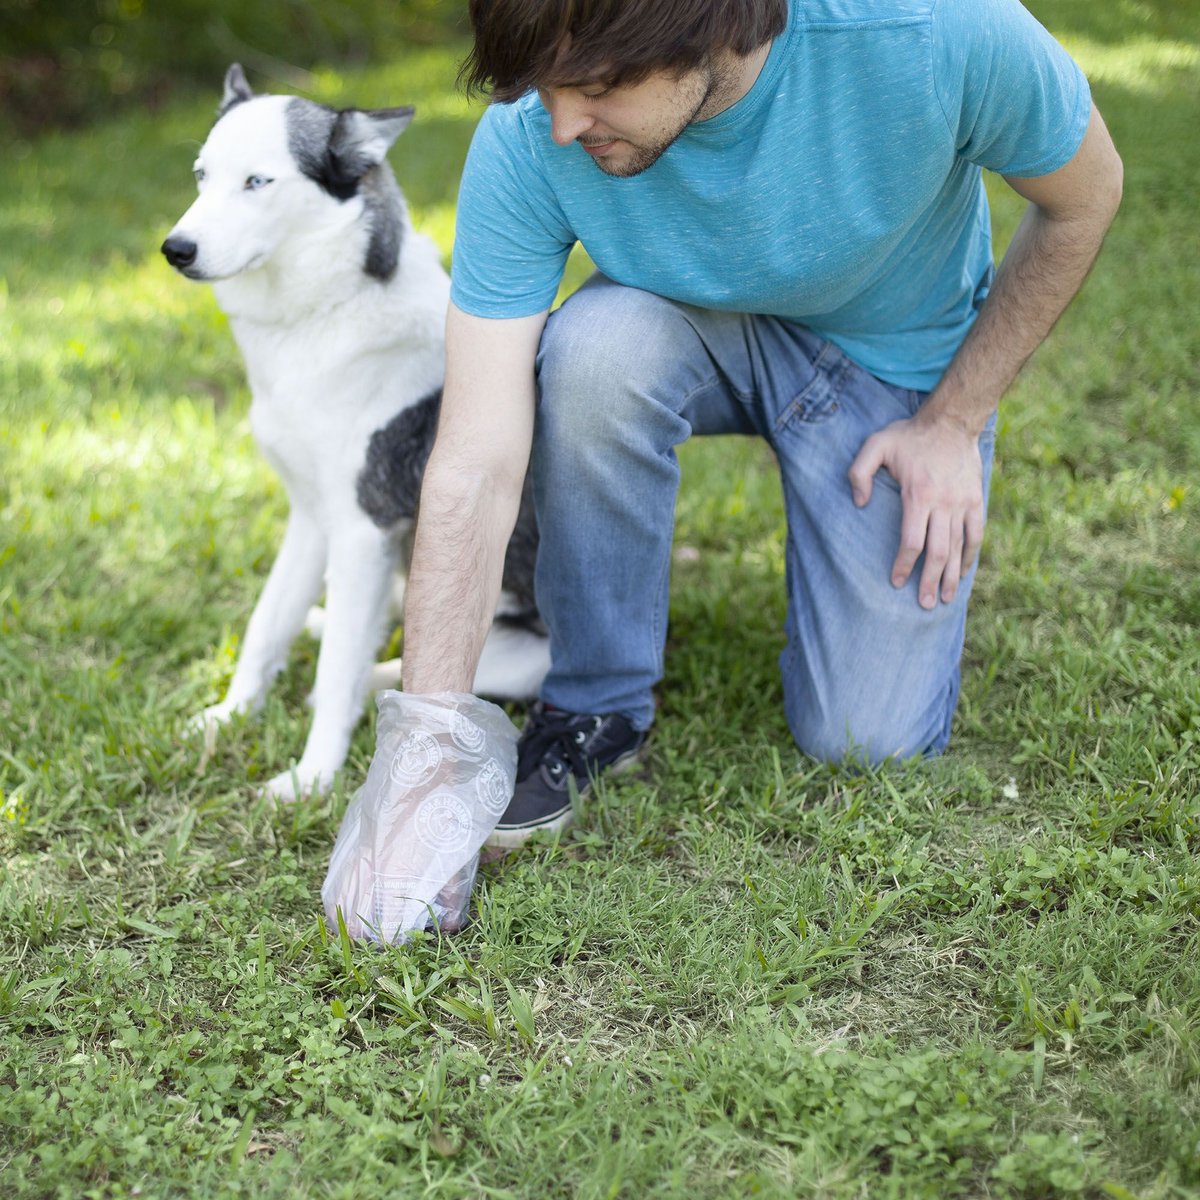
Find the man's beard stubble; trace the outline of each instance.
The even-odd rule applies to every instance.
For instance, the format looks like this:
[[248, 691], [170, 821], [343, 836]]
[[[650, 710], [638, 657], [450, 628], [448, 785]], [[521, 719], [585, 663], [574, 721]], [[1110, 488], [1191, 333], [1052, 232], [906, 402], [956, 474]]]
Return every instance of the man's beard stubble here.
[[634, 152], [623, 164], [607, 163], [601, 158], [594, 159], [596, 166], [607, 175], [616, 178], [629, 178], [642, 173], [655, 163], [696, 119], [724, 81], [709, 63], [705, 65], [705, 86], [686, 119], [667, 137], [649, 146], [640, 146], [627, 142]]

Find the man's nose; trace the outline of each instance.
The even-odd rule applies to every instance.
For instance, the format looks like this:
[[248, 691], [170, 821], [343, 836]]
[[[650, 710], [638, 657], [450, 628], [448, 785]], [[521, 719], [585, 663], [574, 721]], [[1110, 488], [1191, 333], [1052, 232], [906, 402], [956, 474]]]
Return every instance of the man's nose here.
[[580, 98], [571, 95], [568, 89], [542, 89], [541, 94], [542, 102], [551, 116], [551, 134], [555, 143], [561, 146], [568, 145], [594, 125], [594, 117], [587, 113]]

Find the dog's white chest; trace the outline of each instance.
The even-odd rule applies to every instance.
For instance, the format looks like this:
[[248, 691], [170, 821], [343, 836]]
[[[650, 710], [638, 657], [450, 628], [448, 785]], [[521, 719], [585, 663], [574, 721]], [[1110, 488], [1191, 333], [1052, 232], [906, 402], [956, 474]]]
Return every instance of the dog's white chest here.
[[426, 397], [440, 386], [443, 360], [439, 311], [432, 308], [428, 315], [410, 316], [405, 325], [356, 312], [322, 314], [321, 320], [280, 327], [235, 319], [232, 326], [246, 361], [253, 399], [250, 415], [251, 429], [264, 457], [280, 475], [293, 501], [323, 511], [354, 503], [356, 481], [372, 434], [386, 426], [400, 411]]
[[304, 354], [285, 367], [281, 362], [266, 365], [265, 372], [251, 371], [253, 398], [250, 413], [251, 429], [262, 454], [281, 477], [293, 502], [305, 503], [307, 507], [324, 509], [353, 494], [355, 478], [364, 460], [367, 441], [376, 422], [386, 423], [388, 406], [364, 403], [365, 372], [361, 369], [332, 370]]
[[329, 435], [337, 431], [330, 429], [315, 405], [303, 401], [293, 404], [290, 414], [279, 396], [260, 397], [256, 395], [250, 410], [250, 424], [256, 443], [264, 457], [282, 478], [291, 496], [308, 492], [313, 489], [323, 469], [328, 471], [331, 458], [341, 458], [339, 437], [331, 443]]

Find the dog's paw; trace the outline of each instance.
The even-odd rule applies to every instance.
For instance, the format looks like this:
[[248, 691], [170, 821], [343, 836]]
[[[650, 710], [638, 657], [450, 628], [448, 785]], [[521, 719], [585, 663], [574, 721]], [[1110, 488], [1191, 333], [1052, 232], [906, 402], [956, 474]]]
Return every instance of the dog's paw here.
[[305, 632], [315, 640], [322, 640], [326, 626], [326, 611], [323, 606], [315, 605], [310, 607], [306, 615], [304, 626]]
[[186, 731], [191, 734], [207, 734], [214, 733], [222, 725], [228, 722], [238, 710], [227, 702], [223, 702], [208, 707], [188, 719], [185, 726]]
[[292, 769], [279, 774], [267, 782], [261, 790], [262, 794], [286, 803], [291, 803], [304, 798], [323, 794], [332, 786], [335, 771], [308, 768], [302, 762]]
[[399, 688], [402, 675], [402, 661], [399, 657], [375, 663], [368, 675], [367, 687], [368, 695], [372, 696], [379, 691]]

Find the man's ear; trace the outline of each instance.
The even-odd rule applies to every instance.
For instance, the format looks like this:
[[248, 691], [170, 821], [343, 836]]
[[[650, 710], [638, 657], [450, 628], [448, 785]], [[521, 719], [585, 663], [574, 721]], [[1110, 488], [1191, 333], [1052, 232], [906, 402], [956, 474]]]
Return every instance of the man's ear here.
[[331, 132], [328, 151], [331, 170], [338, 183], [345, 183], [360, 179], [367, 171], [383, 162], [390, 147], [411, 122], [415, 110], [411, 106], [374, 110], [347, 109], [339, 112]]
[[243, 69], [239, 63], [233, 63], [225, 74], [223, 95], [218, 110], [218, 117], [222, 116], [232, 107], [253, 97], [253, 93], [246, 79]]

